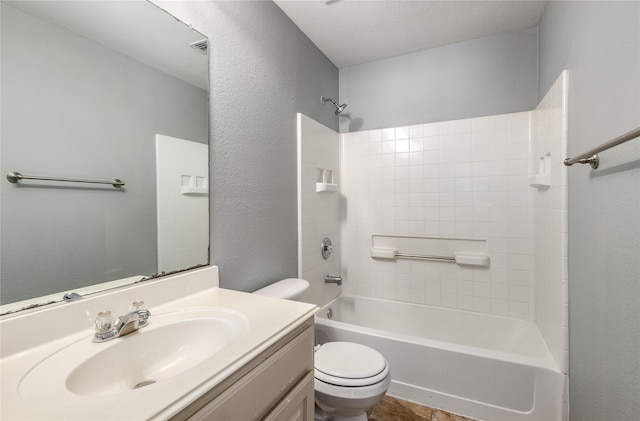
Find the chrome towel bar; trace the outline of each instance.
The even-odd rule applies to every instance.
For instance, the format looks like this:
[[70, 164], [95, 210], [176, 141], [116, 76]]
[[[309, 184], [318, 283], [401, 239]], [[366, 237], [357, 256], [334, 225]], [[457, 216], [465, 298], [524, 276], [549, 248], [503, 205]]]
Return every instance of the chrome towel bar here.
[[597, 169], [599, 165], [599, 160], [598, 153], [619, 145], [627, 141], [640, 136], [640, 127], [618, 137], [589, 150], [573, 158], [568, 158], [564, 160], [564, 166], [570, 166], [576, 163], [586, 164], [586, 163], [590, 164], [593, 169]]
[[431, 261], [438, 261], [443, 262], [456, 263], [456, 257], [441, 256], [421, 255], [417, 254], [399, 253], [395, 253], [395, 258], [400, 258], [413, 259]]
[[400, 259], [413, 259], [427, 261], [434, 261], [450, 263], [454, 263], [460, 265], [490, 267], [490, 261], [489, 256], [485, 254], [469, 253], [466, 254], [460, 253], [453, 256], [447, 256], [431, 255], [411, 253], [400, 253], [396, 250], [392, 249], [381, 249], [371, 248], [371, 257], [379, 259], [389, 259], [393, 260]]
[[7, 174], [7, 180], [12, 183], [20, 183], [23, 179], [40, 180], [50, 181], [73, 182], [85, 183], [102, 184], [110, 184], [115, 188], [119, 188], [125, 185], [125, 182], [117, 178], [110, 181], [91, 180], [81, 179], [58, 178], [56, 177], [31, 176], [22, 174], [14, 171]]
[[401, 259], [410, 259], [448, 263], [452, 263], [463, 266], [471, 266], [490, 267], [490, 261], [486, 240], [457, 238], [414, 236], [379, 234], [372, 234], [370, 244], [370, 256], [374, 259], [396, 260]]

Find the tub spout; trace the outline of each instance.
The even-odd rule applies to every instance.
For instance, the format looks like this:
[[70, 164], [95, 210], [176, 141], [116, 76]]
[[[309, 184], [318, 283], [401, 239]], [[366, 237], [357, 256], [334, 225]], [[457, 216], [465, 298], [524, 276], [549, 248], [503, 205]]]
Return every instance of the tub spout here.
[[338, 285], [342, 285], [342, 280], [341, 276], [337, 276], [327, 275], [325, 277], [325, 282], [328, 283], [334, 283]]

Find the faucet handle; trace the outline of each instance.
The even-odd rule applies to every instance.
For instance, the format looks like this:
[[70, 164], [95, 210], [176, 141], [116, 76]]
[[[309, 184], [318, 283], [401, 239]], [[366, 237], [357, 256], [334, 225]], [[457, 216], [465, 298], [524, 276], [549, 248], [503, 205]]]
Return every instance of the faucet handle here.
[[110, 332], [115, 328], [116, 320], [112, 315], [111, 311], [103, 311], [98, 313], [94, 323], [96, 334], [104, 334]]
[[143, 310], [148, 310], [144, 301], [140, 300], [141, 301], [134, 301], [131, 305], [129, 309], [129, 312], [137, 312]]
[[143, 327], [147, 325], [149, 318], [151, 314], [143, 300], [139, 300], [141, 301], [136, 301], [131, 304], [129, 311], [129, 313], [136, 313], [139, 318], [139, 327]]

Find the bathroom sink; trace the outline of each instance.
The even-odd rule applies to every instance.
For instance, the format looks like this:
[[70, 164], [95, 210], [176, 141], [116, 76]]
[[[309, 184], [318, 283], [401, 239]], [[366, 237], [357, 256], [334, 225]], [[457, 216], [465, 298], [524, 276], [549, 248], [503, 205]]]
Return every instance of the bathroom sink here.
[[94, 343], [90, 336], [69, 345], [46, 357], [24, 376], [19, 387], [21, 395], [27, 399], [36, 397], [56, 389], [63, 388], [75, 395], [94, 397], [127, 393], [185, 376], [200, 368], [227, 347], [245, 335], [249, 325], [247, 318], [238, 312], [224, 309], [208, 308], [199, 308], [152, 315], [148, 326], [126, 336], [102, 343]]

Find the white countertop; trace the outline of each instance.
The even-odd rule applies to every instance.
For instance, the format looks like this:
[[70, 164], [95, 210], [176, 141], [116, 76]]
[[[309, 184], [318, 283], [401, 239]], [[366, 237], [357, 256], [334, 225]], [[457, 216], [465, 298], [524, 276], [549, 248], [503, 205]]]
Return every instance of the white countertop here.
[[[56, 338], [46, 338], [42, 341], [33, 340], [32, 335], [38, 336], [43, 328], [67, 323], [70, 311], [64, 306], [45, 312], [27, 314], [21, 317], [0, 321], [2, 356], [0, 360], [1, 385], [0, 394], [0, 418], [4, 420], [63, 420], [127, 420], [166, 419], [180, 411], [241, 367], [315, 314], [317, 307], [311, 304], [288, 301], [212, 287], [203, 289], [185, 296], [153, 306], [154, 284], [149, 284], [131, 294], [125, 290], [103, 296], [95, 308], [105, 308], [105, 303], [118, 302], [137, 296], [147, 302], [151, 313], [150, 326], [154, 316], [182, 309], [213, 307], [228, 309], [244, 315], [248, 322], [248, 331], [230, 345], [224, 348], [204, 363], [171, 378], [140, 389], [103, 396], [83, 396], [71, 392], [64, 385], [51, 381], [42, 396], [33, 396], [33, 391], [27, 393], [21, 386], [22, 381], [30, 370], [41, 361], [68, 345], [82, 341], [92, 342], [93, 329], [85, 320], [81, 327]], [[92, 320], [89, 299], [77, 306], [87, 320]], [[155, 284], [155, 289], [173, 287], [168, 281]], [[113, 341], [127, 341], [126, 336]], [[91, 344], [97, 348], [106, 344]]]

